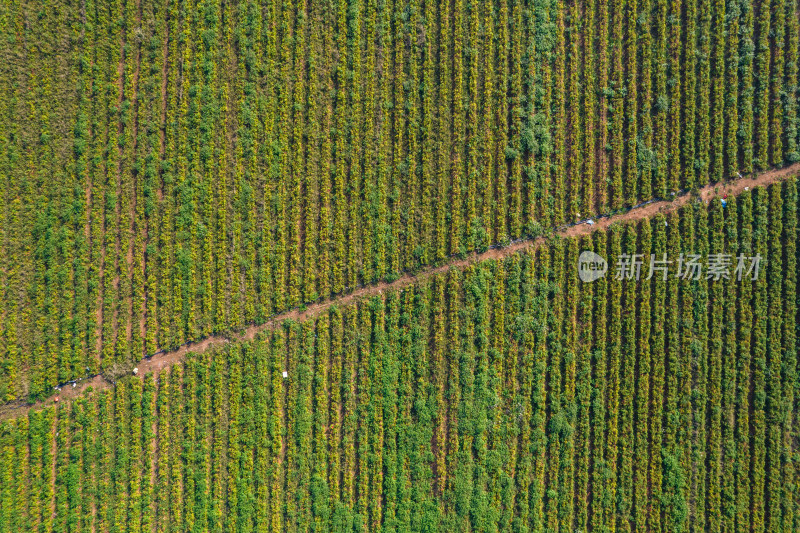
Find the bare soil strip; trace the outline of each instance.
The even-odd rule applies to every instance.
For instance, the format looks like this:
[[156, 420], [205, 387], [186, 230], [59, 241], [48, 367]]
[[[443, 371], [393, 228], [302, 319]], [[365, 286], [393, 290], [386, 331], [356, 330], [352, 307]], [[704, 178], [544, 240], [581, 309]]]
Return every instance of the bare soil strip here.
[[[172, 351], [162, 351], [141, 360], [137, 365], [139, 378], [151, 372], [157, 378], [162, 370], [182, 361], [189, 352], [202, 353], [211, 347], [233, 342], [253, 340], [259, 333], [277, 328], [286, 320], [301, 321], [319, 316], [334, 306], [343, 306], [383, 292], [400, 290], [420, 281], [446, 272], [453, 268], [462, 269], [471, 264], [491, 259], [501, 259], [523, 251], [534, 249], [554, 236], [567, 237], [577, 237], [608, 228], [611, 224], [644, 219], [662, 213], [672, 212], [694, 199], [698, 199], [706, 203], [716, 197], [734, 196], [747, 189], [766, 186], [800, 173], [800, 162], [790, 166], [765, 172], [751, 177], [743, 177], [723, 183], [708, 185], [693, 192], [681, 192], [667, 200], [659, 199], [631, 208], [621, 213], [593, 218], [593, 225], [584, 221], [557, 228], [540, 237], [515, 241], [504, 247], [496, 246], [480, 253], [472, 253], [463, 258], [453, 258], [445, 264], [424, 269], [416, 273], [408, 273], [391, 282], [383, 282], [359, 287], [349, 293], [334, 296], [324, 301], [313, 303], [302, 309], [295, 308], [273, 316], [263, 324], [249, 326], [240, 334], [211, 336], [200, 341], [187, 343]], [[33, 404], [21, 401], [13, 402], [0, 406], [0, 420], [23, 416], [32, 409], [54, 404], [57, 397], [60, 403], [78, 397], [89, 387], [98, 390], [114, 387], [114, 383], [101, 375], [95, 375], [71, 382], [60, 387], [57, 395]]]

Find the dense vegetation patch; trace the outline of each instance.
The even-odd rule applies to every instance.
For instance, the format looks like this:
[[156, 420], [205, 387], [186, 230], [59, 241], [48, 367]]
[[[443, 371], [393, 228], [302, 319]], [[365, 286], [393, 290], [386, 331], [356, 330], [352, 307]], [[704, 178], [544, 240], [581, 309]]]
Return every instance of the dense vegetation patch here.
[[273, 313], [477, 249], [678, 190], [797, 161], [798, 21], [796, 1], [538, 0], [459, 0], [273, 1], [25, 0], [5, 3], [0, 10], [0, 370], [0, 400], [47, 395], [55, 385], [203, 337], [264, 320]]
[[[125, 378], [114, 387], [0, 425], [0, 531], [42, 530], [305, 531], [576, 531], [799, 530], [800, 510], [797, 470], [800, 385], [797, 375], [797, 186], [792, 181], [704, 205], [698, 204], [577, 240], [559, 239], [530, 252], [451, 271], [407, 289], [336, 308], [313, 320], [287, 323], [249, 343], [230, 344], [191, 358], [154, 376]], [[613, 259], [624, 253], [663, 256], [726, 254], [763, 257], [758, 279], [670, 276], [617, 280]], [[578, 281], [577, 264], [580, 251], [591, 250], [610, 260], [608, 275], [589, 284]]]

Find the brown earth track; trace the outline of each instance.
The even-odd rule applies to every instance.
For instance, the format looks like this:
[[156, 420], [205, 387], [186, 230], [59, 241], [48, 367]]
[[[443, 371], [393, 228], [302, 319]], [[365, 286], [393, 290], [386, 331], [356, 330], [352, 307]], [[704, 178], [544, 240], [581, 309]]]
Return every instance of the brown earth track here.
[[[671, 212], [687, 204], [695, 197], [706, 203], [713, 198], [739, 194], [746, 189], [766, 186], [800, 173], [800, 162], [787, 167], [772, 170], [750, 177], [743, 177], [724, 183], [708, 185], [692, 192], [680, 192], [671, 200], [658, 200], [632, 208], [622, 213], [597, 218], [592, 226], [584, 222], [556, 228], [544, 236], [516, 241], [505, 247], [496, 247], [480, 253], [472, 253], [463, 258], [454, 258], [445, 264], [428, 268], [416, 273], [408, 273], [391, 282], [385, 281], [357, 288], [350, 293], [335, 295], [329, 299], [308, 305], [305, 309], [295, 308], [276, 315], [261, 325], [251, 325], [237, 334], [212, 336], [196, 342], [190, 342], [170, 351], [161, 351], [138, 362], [138, 374], [140, 378], [152, 372], [156, 379], [161, 371], [183, 361], [189, 352], [203, 353], [211, 347], [232, 342], [253, 340], [260, 333], [277, 328], [286, 320], [301, 321], [319, 316], [334, 306], [343, 306], [391, 290], [401, 290], [415, 283], [447, 272], [452, 268], [462, 269], [471, 264], [492, 259], [501, 259], [520, 252], [533, 249], [545, 243], [552, 237], [576, 237], [607, 228], [613, 224], [644, 219], [659, 213]], [[63, 386], [58, 395], [60, 402], [78, 397], [90, 386], [97, 390], [113, 387], [115, 383], [100, 375], [80, 379]], [[32, 409], [54, 404], [55, 396], [32, 404], [21, 401], [13, 402], [0, 406], [0, 421], [24, 415]]]

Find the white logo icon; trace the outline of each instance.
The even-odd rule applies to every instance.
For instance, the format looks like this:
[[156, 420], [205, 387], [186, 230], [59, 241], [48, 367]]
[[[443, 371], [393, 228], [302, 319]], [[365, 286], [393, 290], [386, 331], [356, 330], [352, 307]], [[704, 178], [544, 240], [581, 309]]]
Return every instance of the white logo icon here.
[[578, 263], [579, 277], [583, 282], [591, 282], [601, 278], [606, 274], [608, 267], [606, 260], [599, 255], [591, 251], [584, 251], [580, 254]]

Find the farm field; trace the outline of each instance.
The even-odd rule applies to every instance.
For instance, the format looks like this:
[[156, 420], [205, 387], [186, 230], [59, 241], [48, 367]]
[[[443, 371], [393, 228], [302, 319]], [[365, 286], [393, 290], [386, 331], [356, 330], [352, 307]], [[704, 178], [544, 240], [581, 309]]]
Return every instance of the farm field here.
[[113, 370], [162, 350], [266, 321], [274, 314], [478, 250], [679, 191], [800, 161], [797, 97], [800, 23], [797, 0], [602, 0], [304, 1], [6, 0], [0, 7], [0, 344], [0, 400], [39, 399], [52, 394], [56, 384]]
[[[691, 201], [677, 211], [634, 220], [574, 238], [554, 238], [533, 249], [437, 274], [410, 286], [332, 308], [311, 320], [286, 322], [250, 341], [220, 345], [154, 374], [127, 377], [77, 399], [0, 422], [0, 531], [589, 531], [796, 531], [800, 529], [800, 472], [795, 464], [800, 450], [800, 383], [797, 372], [797, 181], [791, 180], [705, 203]], [[730, 280], [705, 268], [695, 280], [677, 276], [675, 264], [647, 279], [647, 261], [638, 279], [616, 276], [619, 254], [691, 259], [731, 254]], [[608, 274], [590, 283], [578, 280], [578, 256], [586, 250], [608, 259]], [[760, 270], [736, 274], [738, 257], [761, 257]]]

